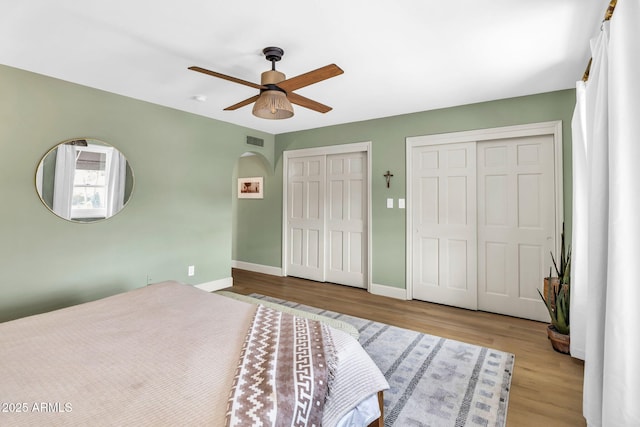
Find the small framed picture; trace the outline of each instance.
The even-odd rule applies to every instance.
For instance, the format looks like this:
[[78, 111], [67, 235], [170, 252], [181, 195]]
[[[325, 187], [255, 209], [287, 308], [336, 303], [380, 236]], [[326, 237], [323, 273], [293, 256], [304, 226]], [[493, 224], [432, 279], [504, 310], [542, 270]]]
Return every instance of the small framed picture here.
[[238, 178], [238, 198], [258, 199], [262, 199], [264, 197], [263, 188], [263, 177], [249, 177], [245, 178]]

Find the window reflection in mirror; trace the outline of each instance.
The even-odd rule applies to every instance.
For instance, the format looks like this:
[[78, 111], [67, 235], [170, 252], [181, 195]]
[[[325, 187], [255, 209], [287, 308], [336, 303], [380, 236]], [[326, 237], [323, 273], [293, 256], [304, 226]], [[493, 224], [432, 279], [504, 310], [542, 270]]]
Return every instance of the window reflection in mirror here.
[[80, 222], [90, 222], [111, 217], [122, 209], [130, 198], [133, 188], [133, 173], [125, 157], [115, 148], [101, 141], [90, 139], [75, 139], [61, 143], [48, 152], [39, 164], [36, 175], [36, 187], [42, 202], [55, 214], [65, 219]]

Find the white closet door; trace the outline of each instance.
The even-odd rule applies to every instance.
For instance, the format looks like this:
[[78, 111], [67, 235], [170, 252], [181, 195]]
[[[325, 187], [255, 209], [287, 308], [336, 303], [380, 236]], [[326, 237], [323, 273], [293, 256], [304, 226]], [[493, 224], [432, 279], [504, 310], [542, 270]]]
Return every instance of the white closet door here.
[[366, 288], [365, 274], [366, 270], [367, 226], [367, 168], [366, 156], [364, 152], [351, 153], [327, 156], [327, 204], [326, 213], [327, 217], [326, 274], [326, 281], [358, 287]]
[[292, 158], [288, 160], [287, 212], [288, 257], [287, 261], [287, 274], [316, 281], [325, 281], [325, 218], [324, 213], [326, 156], [312, 156], [306, 157]]
[[550, 252], [555, 244], [555, 195], [553, 135], [540, 135], [481, 142], [478, 146], [478, 306], [482, 310], [548, 322], [548, 315], [536, 290], [542, 287], [544, 277], [548, 275], [551, 264]]
[[412, 267], [413, 298], [471, 309], [477, 308], [477, 244], [476, 211], [476, 142], [451, 144], [418, 146], [412, 149], [412, 194]]

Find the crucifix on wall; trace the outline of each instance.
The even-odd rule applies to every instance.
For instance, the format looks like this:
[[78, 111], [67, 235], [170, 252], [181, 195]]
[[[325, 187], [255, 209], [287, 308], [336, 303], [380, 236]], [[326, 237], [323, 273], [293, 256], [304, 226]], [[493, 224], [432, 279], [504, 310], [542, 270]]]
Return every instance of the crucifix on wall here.
[[388, 171], [387, 169], [386, 174], [382, 175], [385, 177], [386, 181], [387, 188], [390, 188], [390, 180], [394, 175], [390, 173], [389, 169]]

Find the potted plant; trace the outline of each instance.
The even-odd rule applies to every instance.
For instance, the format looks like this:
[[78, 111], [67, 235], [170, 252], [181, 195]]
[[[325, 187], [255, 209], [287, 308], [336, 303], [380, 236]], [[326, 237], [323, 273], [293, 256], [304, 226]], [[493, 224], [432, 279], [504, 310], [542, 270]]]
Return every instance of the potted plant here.
[[[564, 234], [564, 223], [561, 235], [561, 243], [559, 263], [557, 262], [552, 252], [550, 253], [553, 265], [550, 269], [548, 277], [544, 278], [543, 292], [544, 296], [543, 300], [551, 302], [551, 306], [555, 308], [555, 294], [562, 283], [563, 284], [570, 284], [570, 271], [571, 249], [569, 246], [567, 254], [566, 252]], [[552, 272], [554, 268], [557, 275], [557, 277], [553, 277]]]
[[538, 289], [538, 292], [548, 310], [551, 320], [551, 324], [547, 329], [548, 335], [554, 349], [560, 352], [568, 354], [570, 341], [570, 281], [571, 259], [571, 247], [565, 247], [564, 230], [564, 224], [561, 236], [561, 245], [560, 256], [557, 261], [551, 252], [552, 263], [557, 275], [556, 279], [551, 277], [545, 278], [544, 296]]

